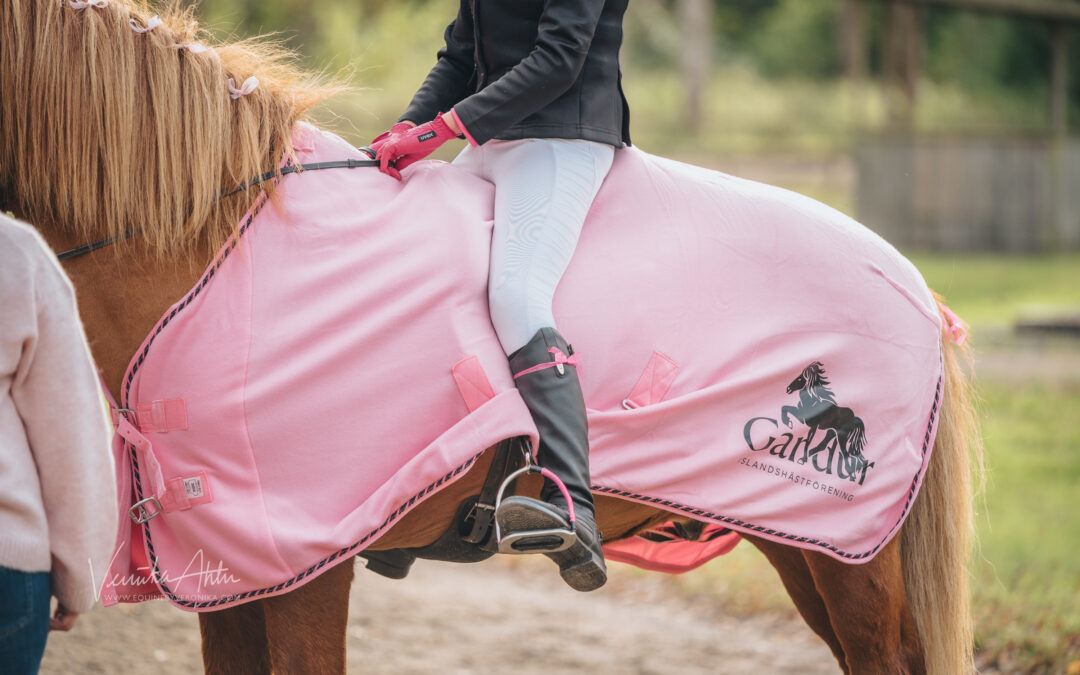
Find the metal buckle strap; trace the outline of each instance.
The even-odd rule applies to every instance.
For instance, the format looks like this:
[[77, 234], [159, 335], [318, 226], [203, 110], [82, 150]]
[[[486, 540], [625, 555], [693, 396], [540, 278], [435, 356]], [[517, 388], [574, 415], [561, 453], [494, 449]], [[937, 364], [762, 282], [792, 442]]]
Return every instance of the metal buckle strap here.
[[[472, 525], [464, 540], [470, 543], [481, 544], [487, 539], [493, 522], [496, 501], [500, 492], [500, 487], [505, 476], [516, 467], [518, 462], [516, 453], [511, 453], [512, 446], [516, 443], [525, 443], [521, 438], [503, 440], [497, 447], [495, 455], [476, 503], [466, 520], [472, 519]], [[527, 456], [528, 452], [523, 450], [523, 454]]]
[[[150, 496], [135, 503], [129, 510], [129, 515], [136, 524], [143, 524], [162, 513], [163, 509], [158, 499], [154, 496]], [[149, 506], [153, 506], [151, 510], [146, 509]]]
[[134, 448], [140, 464], [141, 482], [149, 496], [138, 501], [127, 512], [136, 523], [143, 524], [165, 511], [161, 501], [166, 495], [165, 482], [161, 474], [161, 467], [154, 455], [152, 445], [148, 439], [140, 433], [137, 427], [128, 417], [136, 417], [129, 409], [118, 409], [116, 433], [129, 445]]

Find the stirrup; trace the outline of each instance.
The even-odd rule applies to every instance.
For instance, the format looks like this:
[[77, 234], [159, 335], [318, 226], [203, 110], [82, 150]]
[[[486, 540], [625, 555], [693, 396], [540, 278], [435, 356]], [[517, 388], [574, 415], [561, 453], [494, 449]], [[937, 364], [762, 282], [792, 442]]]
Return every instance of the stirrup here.
[[[530, 454], [526, 452], [525, 466], [509, 474], [499, 488], [495, 502], [495, 539], [498, 553], [511, 554], [551, 553], [564, 550], [572, 546], [577, 540], [574, 506], [565, 484], [551, 471], [532, 463]], [[553, 482], [560, 490], [567, 500], [569, 528], [560, 527], [520, 531], [503, 535], [500, 528], [498, 514], [505, 491], [510, 484], [523, 474], [539, 474]]]

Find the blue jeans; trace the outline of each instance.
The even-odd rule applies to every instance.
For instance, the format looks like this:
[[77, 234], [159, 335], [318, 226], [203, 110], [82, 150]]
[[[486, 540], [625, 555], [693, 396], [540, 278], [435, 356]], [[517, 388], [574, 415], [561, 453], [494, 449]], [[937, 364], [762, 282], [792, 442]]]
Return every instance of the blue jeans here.
[[50, 576], [48, 572], [24, 572], [0, 566], [0, 671], [14, 675], [37, 674], [43, 654], [49, 629], [50, 599]]

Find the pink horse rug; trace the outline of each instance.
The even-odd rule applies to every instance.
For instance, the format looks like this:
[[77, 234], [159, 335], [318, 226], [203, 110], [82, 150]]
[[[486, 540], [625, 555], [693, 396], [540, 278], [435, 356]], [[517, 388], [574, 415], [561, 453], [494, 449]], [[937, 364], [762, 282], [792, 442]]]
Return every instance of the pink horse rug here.
[[[512, 436], [536, 437], [536, 430], [516, 390], [488, 316], [486, 284], [492, 223], [493, 186], [443, 162], [422, 162], [398, 182], [370, 168], [321, 170], [287, 175], [280, 180], [281, 207], [262, 199], [196, 286], [165, 313], [132, 360], [123, 385], [116, 448], [124, 521], [111, 569], [103, 577], [106, 603], [164, 596], [183, 609], [210, 610], [287, 591], [372, 544], [406, 512], [465, 473], [485, 448]], [[725, 528], [824, 553], [849, 563], [867, 562], [898, 531], [915, 497], [932, 447], [942, 384], [940, 312], [917, 270], [882, 239], [840, 213], [794, 193], [626, 149], [619, 150], [555, 300], [558, 327], [576, 346], [587, 404], [594, 492], [642, 502], [709, 524], [702, 537], [691, 542], [657, 533], [608, 546], [608, 556], [658, 570], [682, 571], [732, 547]], [[302, 164], [363, 157], [338, 137], [302, 125], [295, 136]]]

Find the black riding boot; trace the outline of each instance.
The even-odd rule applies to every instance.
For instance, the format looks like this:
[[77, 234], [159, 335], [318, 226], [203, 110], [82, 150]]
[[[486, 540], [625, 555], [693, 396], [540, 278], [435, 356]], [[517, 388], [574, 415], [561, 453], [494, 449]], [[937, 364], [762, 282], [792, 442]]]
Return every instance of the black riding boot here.
[[[544, 553], [558, 564], [564, 581], [577, 591], [591, 591], [606, 583], [606, 569], [601, 548], [601, 537], [596, 523], [589, 476], [587, 425], [584, 401], [576, 367], [572, 365], [557, 364], [516, 377], [515, 383], [537, 426], [540, 438], [537, 463], [557, 475], [565, 484], [574, 504], [576, 540], [568, 549]], [[568, 528], [569, 520], [566, 500], [557, 485], [547, 480], [541, 492], [542, 501], [527, 497], [514, 496], [503, 500], [496, 516], [502, 534]], [[527, 344], [509, 356], [510, 367], [515, 376], [538, 365], [554, 363], [555, 355], [548, 350], [555, 347], [567, 356], [573, 353], [564, 338], [553, 328], [541, 328]], [[528, 550], [528, 541], [525, 537], [521, 550]]]

